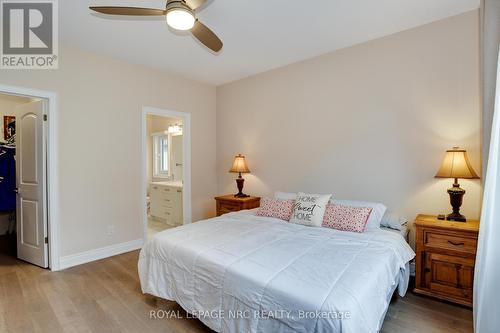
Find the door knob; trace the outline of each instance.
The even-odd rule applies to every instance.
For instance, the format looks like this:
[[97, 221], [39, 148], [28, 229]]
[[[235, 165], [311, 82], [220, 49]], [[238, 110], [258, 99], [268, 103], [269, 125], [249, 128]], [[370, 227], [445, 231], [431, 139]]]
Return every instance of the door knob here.
[[15, 188], [14, 191], [15, 193], [19, 193], [19, 189], [17, 188]]

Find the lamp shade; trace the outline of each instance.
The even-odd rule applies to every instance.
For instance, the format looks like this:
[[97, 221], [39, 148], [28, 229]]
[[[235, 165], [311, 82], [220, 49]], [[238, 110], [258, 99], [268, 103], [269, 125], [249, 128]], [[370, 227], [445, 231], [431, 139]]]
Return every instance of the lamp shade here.
[[231, 169], [230, 168], [229, 172], [234, 173], [250, 173], [250, 171], [248, 167], [244, 156], [240, 154], [236, 156], [235, 156]]
[[440, 168], [437, 173], [435, 177], [438, 178], [451, 178], [474, 179], [478, 179], [479, 177], [471, 166], [466, 150], [462, 149], [458, 147], [454, 147], [453, 149], [447, 151]]

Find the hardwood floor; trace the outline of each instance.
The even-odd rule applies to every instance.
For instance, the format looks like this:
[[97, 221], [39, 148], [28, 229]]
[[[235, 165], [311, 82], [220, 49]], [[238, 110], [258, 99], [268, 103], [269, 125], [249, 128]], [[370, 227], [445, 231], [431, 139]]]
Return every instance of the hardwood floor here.
[[[186, 318], [186, 313], [176, 303], [141, 294], [136, 267], [138, 256], [138, 251], [125, 254], [76, 267], [60, 272], [50, 272], [0, 254], [0, 332], [135, 332], [212, 332], [197, 320]], [[407, 297], [395, 300], [391, 303], [382, 332], [472, 332], [472, 311], [464, 308], [408, 293]], [[179, 311], [183, 318], [179, 319], [150, 319], [150, 310], [168, 310]]]

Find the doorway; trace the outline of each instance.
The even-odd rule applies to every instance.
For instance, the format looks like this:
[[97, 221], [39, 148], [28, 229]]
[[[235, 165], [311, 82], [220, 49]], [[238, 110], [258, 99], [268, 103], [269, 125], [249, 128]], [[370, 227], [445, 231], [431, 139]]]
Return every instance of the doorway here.
[[0, 188], [1, 201], [0, 206], [0, 239], [4, 242], [0, 249], [4, 256], [10, 254], [12, 258], [20, 259], [32, 264], [53, 270], [59, 270], [59, 245], [57, 213], [57, 152], [55, 144], [56, 133], [55, 122], [55, 114], [58, 100], [54, 93], [17, 87], [0, 85], [0, 122], [2, 126], [0, 130], [0, 174], [1, 179]]
[[186, 224], [191, 223], [191, 198], [190, 115], [185, 113], [152, 108], [144, 108], [142, 114], [142, 139], [143, 160], [142, 171], [143, 189], [141, 195], [141, 201], [143, 208], [144, 239], [146, 240], [157, 233]]
[[[7, 248], [7, 253], [23, 260], [47, 269], [49, 264], [48, 245], [47, 207], [46, 162], [46, 127], [44, 123], [45, 111], [47, 106], [44, 100], [31, 97], [15, 96], [0, 93], [0, 115], [2, 119], [2, 132], [0, 140], [0, 213], [3, 220], [2, 233], [3, 249]], [[8, 226], [4, 223], [8, 215]]]

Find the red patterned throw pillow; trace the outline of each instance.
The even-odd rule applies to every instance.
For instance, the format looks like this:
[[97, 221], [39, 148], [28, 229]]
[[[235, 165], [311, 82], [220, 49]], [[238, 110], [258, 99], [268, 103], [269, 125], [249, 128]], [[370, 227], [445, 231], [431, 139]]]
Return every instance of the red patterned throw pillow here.
[[272, 217], [284, 220], [289, 221], [293, 213], [295, 200], [285, 200], [269, 198], [263, 198], [261, 201], [259, 210], [257, 212], [258, 216]]
[[360, 233], [364, 232], [368, 219], [372, 211], [372, 207], [355, 207], [333, 204], [328, 204], [324, 215], [322, 227], [332, 228], [343, 231], [355, 232]]

